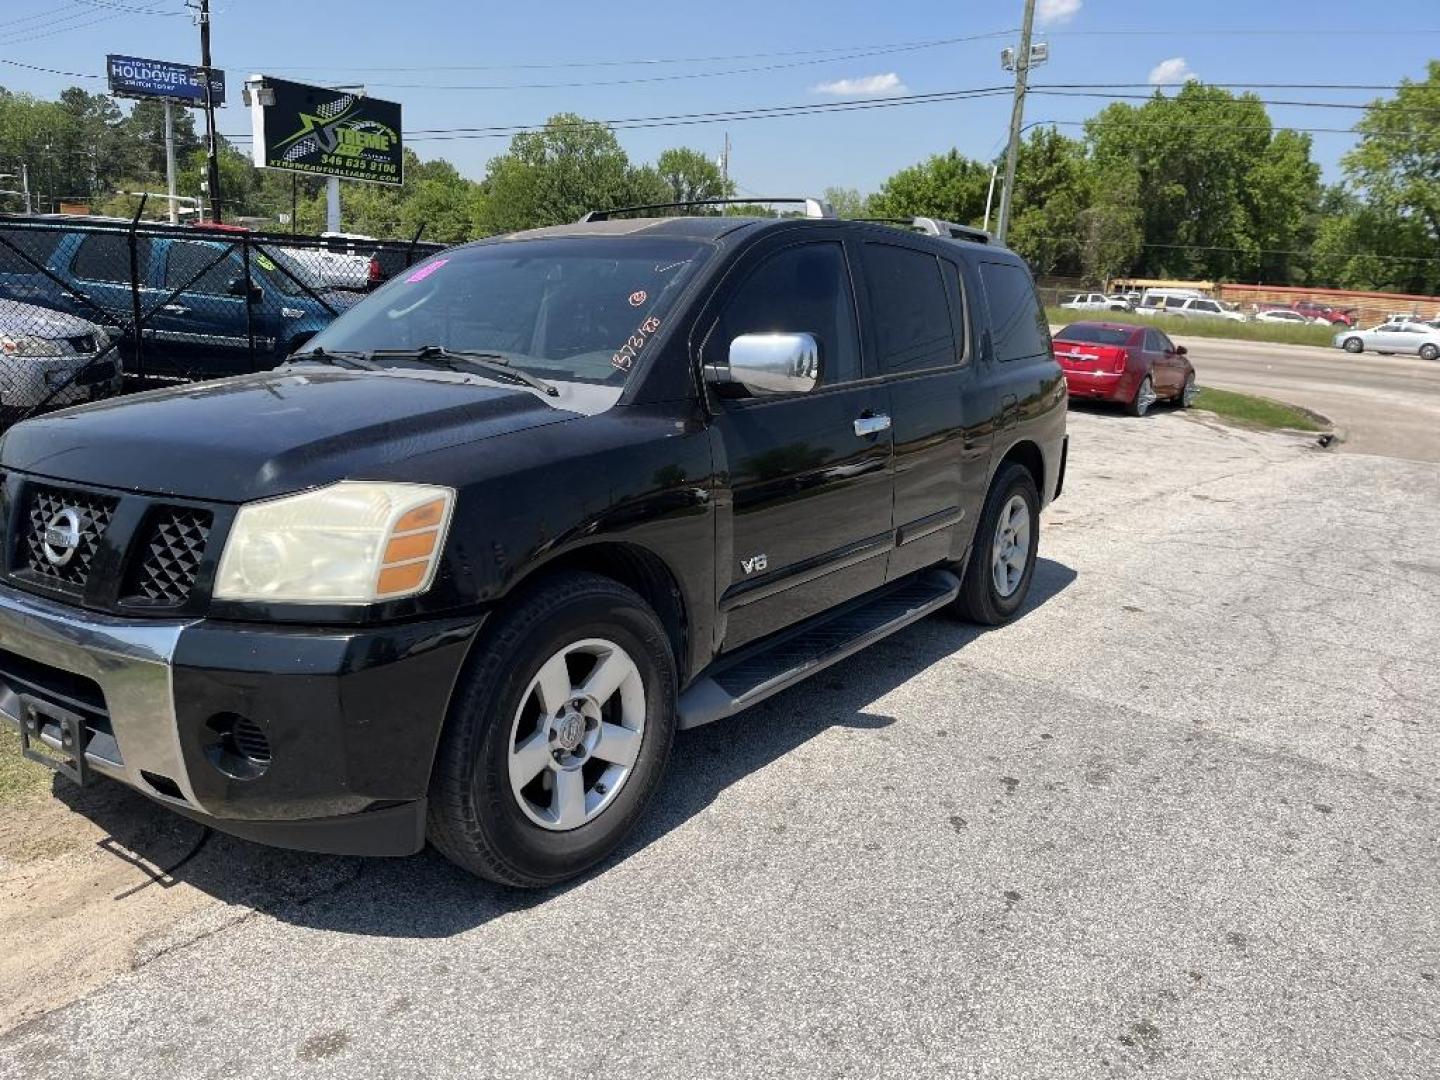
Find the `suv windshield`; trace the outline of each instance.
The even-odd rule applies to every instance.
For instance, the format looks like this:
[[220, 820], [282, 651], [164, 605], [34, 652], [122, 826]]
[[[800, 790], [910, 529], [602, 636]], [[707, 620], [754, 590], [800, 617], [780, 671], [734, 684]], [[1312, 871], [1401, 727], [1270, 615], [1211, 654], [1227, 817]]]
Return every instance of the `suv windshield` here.
[[588, 237], [510, 241], [451, 250], [421, 262], [335, 321], [306, 347], [334, 353], [369, 353], [437, 346], [452, 351], [496, 354], [515, 367], [546, 380], [620, 385], [658, 331], [674, 301], [709, 251], [704, 244], [669, 239]]

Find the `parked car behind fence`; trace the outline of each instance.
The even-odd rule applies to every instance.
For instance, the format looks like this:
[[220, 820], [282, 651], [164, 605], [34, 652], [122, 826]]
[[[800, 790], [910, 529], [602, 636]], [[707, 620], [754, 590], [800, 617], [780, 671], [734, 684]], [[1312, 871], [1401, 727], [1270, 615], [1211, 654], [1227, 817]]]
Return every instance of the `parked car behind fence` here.
[[[338, 281], [333, 256], [322, 238], [274, 235], [236, 230], [57, 216], [0, 216], [0, 298], [82, 320], [106, 334], [132, 388], [160, 380], [193, 380], [269, 369], [325, 327], [375, 284], [440, 249], [440, 245], [393, 241], [367, 241], [368, 253]], [[26, 405], [31, 411], [64, 403], [59, 399]]]

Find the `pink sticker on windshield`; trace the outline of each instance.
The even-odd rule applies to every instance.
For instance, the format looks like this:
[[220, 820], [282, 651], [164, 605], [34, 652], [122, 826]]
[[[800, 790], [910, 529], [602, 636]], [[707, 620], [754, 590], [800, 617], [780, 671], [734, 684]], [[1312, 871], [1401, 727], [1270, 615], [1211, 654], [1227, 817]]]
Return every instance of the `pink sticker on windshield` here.
[[449, 259], [437, 259], [418, 268], [405, 279], [406, 283], [417, 283], [424, 280], [448, 263]]

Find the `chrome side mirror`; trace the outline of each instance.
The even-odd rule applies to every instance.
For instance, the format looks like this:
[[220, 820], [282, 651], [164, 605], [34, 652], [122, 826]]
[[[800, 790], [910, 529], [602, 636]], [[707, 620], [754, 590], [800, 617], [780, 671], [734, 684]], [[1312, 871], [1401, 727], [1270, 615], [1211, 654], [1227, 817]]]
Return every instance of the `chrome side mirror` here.
[[819, 346], [814, 336], [808, 333], [752, 333], [736, 337], [730, 344], [727, 365], [706, 365], [707, 380], [720, 385], [737, 383], [754, 395], [810, 392], [818, 385], [820, 373], [819, 360]]

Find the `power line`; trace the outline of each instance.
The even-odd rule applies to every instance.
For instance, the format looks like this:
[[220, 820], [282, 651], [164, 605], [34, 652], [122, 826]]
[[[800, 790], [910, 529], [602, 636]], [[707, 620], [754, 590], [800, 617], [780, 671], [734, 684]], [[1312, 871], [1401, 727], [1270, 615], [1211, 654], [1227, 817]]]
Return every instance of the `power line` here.
[[[1346, 109], [1367, 111], [1375, 107], [1368, 103], [1324, 102], [1250, 98], [1219, 100], [1201, 103], [1203, 107], [1217, 106], [1224, 107], [1235, 107], [1257, 105], [1288, 107]], [[1055, 97], [1101, 98], [1108, 100], [1155, 100], [1149, 95], [1104, 93], [1073, 90], [1051, 90], [1035, 86], [1030, 92]], [[1440, 108], [1416, 108], [1390, 104], [1386, 107], [1392, 112], [1401, 112], [1425, 115], [1440, 115]]]
[[842, 53], [865, 52], [870, 55], [931, 49], [959, 43], [1006, 35], [1016, 31], [1013, 27], [972, 35], [878, 45], [858, 45], [821, 48], [703, 56], [657, 58], [643, 57], [623, 59], [579, 60], [493, 65], [436, 65], [393, 67], [295, 67], [249, 64], [244, 66], [258, 70], [318, 72], [361, 72], [365, 73], [396, 72], [539, 70], [570, 69], [580, 67], [628, 67], [685, 63], [705, 63]]
[[49, 10], [26, 16], [0, 21], [0, 28], [5, 28], [31, 22], [44, 25], [46, 21], [51, 21], [56, 17], [57, 11], [69, 6], [74, 6], [74, 0], [67, 0], [69, 2], [59, 5], [59, 9]]
[[7, 59], [0, 59], [0, 64], [12, 66], [45, 73], [77, 78], [101, 79], [105, 76], [88, 73], [82, 73], [44, 67]]
[[[435, 83], [369, 82], [368, 85], [390, 89], [415, 89], [453, 91], [500, 91], [586, 88], [637, 85], [679, 81], [687, 81], [761, 73], [864, 59], [911, 50], [917, 47], [903, 47], [868, 51], [716, 71], [686, 72], [606, 80], [583, 80], [548, 82], [490, 84], [439, 84]], [[973, 41], [1001, 36], [1006, 32], [994, 32], [951, 41]]]
[[151, 8], [140, 8], [114, 2], [110, 0], [71, 0], [71, 2], [84, 4], [91, 7], [105, 9], [127, 14], [173, 17], [189, 17], [187, 12], [175, 10], [159, 10]]
[[[598, 125], [617, 130], [625, 130], [771, 118], [782, 116], [842, 112], [988, 97], [1010, 92], [1010, 86], [997, 86], [877, 99], [851, 99], [835, 102], [819, 102], [707, 112], [554, 123], [524, 124], [466, 128], [419, 129], [405, 135], [414, 141], [444, 141], [501, 137], [559, 127], [584, 127]], [[249, 134], [226, 135], [232, 141], [249, 141]]]
[[32, 28], [21, 28], [25, 36], [9, 38], [4, 42], [7, 46], [36, 41], [62, 34], [85, 29], [120, 16], [118, 12], [95, 17], [93, 12], [81, 10], [48, 25], [45, 30], [35, 33], [29, 33]]

